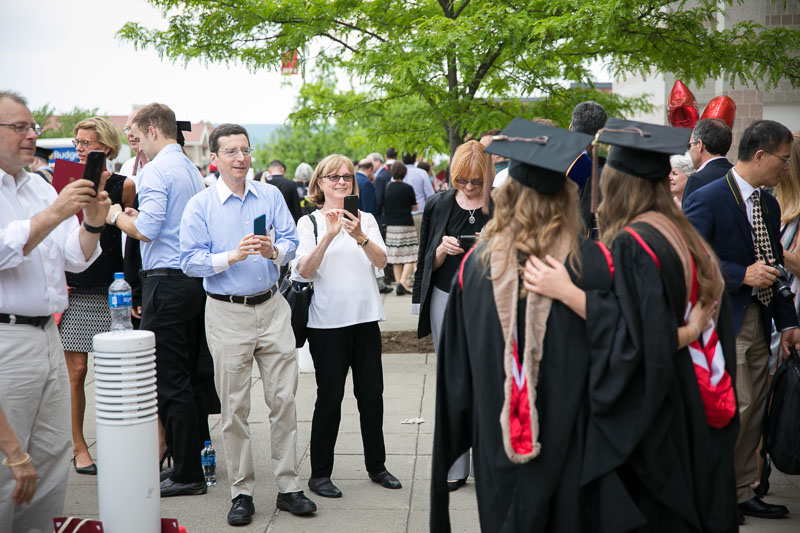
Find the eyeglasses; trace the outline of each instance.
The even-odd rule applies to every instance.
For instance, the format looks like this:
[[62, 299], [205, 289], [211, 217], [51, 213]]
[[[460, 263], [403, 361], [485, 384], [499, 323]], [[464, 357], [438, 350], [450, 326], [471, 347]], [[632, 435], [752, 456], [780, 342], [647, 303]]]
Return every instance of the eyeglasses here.
[[776, 157], [780, 159], [784, 162], [785, 165], [789, 165], [791, 161], [791, 157], [785, 157], [772, 152], [766, 151], [765, 152]]
[[29, 123], [19, 122], [21, 123], [7, 124], [0, 124], [0, 126], [12, 128], [17, 134], [22, 135], [26, 135], [29, 129], [33, 129], [37, 136], [42, 134], [42, 128], [37, 124], [33, 123]]
[[483, 179], [473, 179], [459, 178], [455, 178], [454, 181], [462, 186], [466, 186], [471, 184], [474, 187], [479, 187], [483, 185], [484, 181]]
[[328, 180], [331, 182], [336, 183], [340, 181], [340, 179], [348, 183], [353, 181], [355, 175], [351, 174], [344, 174], [340, 175], [334, 174], [323, 176], [323, 178]]
[[694, 144], [696, 144], [700, 141], [696, 140], [694, 141], [690, 141], [692, 142], [687, 143], [687, 150], [691, 150], [691, 146]]
[[232, 158], [236, 156], [240, 152], [246, 157], [250, 156], [254, 149], [247, 147], [243, 147], [239, 149], [228, 149], [220, 151], [217, 151], [217, 154], [223, 154], [228, 157]]
[[127, 135], [132, 131], [132, 127], [128, 126], [127, 126], [123, 128], [123, 132], [126, 136]]
[[75, 148], [77, 148], [80, 146], [86, 149], [92, 144], [94, 143], [103, 144], [99, 141], [80, 140], [74, 139], [73, 138], [72, 143]]

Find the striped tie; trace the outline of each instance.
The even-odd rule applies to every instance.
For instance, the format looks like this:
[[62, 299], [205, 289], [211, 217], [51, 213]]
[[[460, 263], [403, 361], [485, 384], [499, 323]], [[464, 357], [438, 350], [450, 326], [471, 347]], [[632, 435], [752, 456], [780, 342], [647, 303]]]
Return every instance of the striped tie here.
[[[759, 190], [757, 189], [752, 193], [751, 198], [753, 205], [753, 220], [754, 242], [755, 252], [757, 260], [770, 264], [773, 259], [772, 249], [767, 229], [764, 223], [759, 196]], [[757, 288], [757, 295], [760, 302], [766, 307], [770, 304], [773, 292], [772, 285], [769, 288]]]

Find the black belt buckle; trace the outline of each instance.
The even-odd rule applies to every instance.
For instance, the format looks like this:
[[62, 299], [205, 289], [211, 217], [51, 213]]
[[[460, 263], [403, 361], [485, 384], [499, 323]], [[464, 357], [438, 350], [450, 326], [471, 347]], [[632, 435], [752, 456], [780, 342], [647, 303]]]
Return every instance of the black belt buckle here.
[[275, 287], [271, 287], [268, 291], [260, 294], [247, 296], [233, 295], [222, 295], [210, 293], [206, 293], [212, 298], [222, 301], [250, 306], [256, 306], [269, 300], [273, 295], [275, 291]]

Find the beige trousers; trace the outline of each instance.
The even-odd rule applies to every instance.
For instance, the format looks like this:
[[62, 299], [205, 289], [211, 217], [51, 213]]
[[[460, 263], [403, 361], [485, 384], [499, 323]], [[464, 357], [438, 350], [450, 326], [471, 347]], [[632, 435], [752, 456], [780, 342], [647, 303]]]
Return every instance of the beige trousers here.
[[298, 382], [298, 368], [295, 349], [295, 341], [290, 321], [291, 312], [288, 304], [279, 293], [269, 300], [256, 306], [248, 306], [207, 298], [205, 322], [208, 345], [214, 361], [216, 388], [221, 401], [224, 454], [233, 498], [240, 494], [253, 495], [255, 479], [249, 423], [252, 365], [255, 360], [261, 377], [266, 404], [269, 410], [272, 467], [280, 493], [299, 492], [296, 435], [297, 425], [295, 403], [295, 395]]
[[757, 451], [761, 436], [766, 398], [766, 388], [769, 352], [762, 323], [762, 306], [757, 303], [751, 303], [746, 313], [742, 326], [736, 339], [736, 354], [737, 360], [736, 385], [740, 423], [740, 427], [734, 451], [734, 466], [737, 488], [737, 501], [741, 503], [755, 496], [751, 486], [758, 476], [758, 462]]
[[26, 325], [12, 325], [0, 324], [0, 404], [11, 427], [24, 450], [29, 453], [37, 475], [38, 485], [31, 503], [15, 507], [11, 499], [16, 483], [9, 468], [0, 465], [0, 533], [53, 533], [53, 517], [62, 516], [66, 494], [69, 462], [72, 452], [69, 386], [64, 354], [59, 332], [51, 319], [45, 328]]

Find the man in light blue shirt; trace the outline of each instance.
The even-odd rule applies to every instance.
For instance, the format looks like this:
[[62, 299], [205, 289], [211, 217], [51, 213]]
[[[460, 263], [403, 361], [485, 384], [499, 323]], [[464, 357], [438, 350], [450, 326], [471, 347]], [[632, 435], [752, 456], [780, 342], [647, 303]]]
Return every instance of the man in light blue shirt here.
[[200, 279], [189, 277], [180, 270], [180, 221], [189, 199], [204, 189], [201, 176], [177, 143], [177, 122], [171, 109], [163, 104], [153, 103], [141, 109], [133, 119], [131, 132], [150, 162], [141, 171], [138, 188], [139, 211], [129, 208], [123, 212], [119, 204], [111, 207], [106, 223], [115, 224], [129, 236], [141, 241], [142, 263], [142, 329], [153, 331], [156, 338], [156, 360], [159, 417], [165, 430], [167, 449], [174, 459], [174, 470], [161, 484], [161, 496], [195, 495], [207, 492], [200, 456], [204, 441], [209, 439], [207, 416], [217, 401], [215, 391], [211, 385], [213, 369], [203, 326], [205, 297]]
[[252, 521], [255, 478], [248, 421], [252, 367], [254, 359], [260, 371], [266, 402], [270, 410], [271, 451], [273, 468], [279, 491], [276, 506], [297, 515], [314, 513], [316, 506], [299, 488], [296, 452], [296, 418], [295, 399], [298, 371], [289, 305], [277, 290], [279, 267], [294, 258], [299, 241], [293, 218], [278, 187], [245, 178], [251, 165], [249, 137], [244, 127], [233, 124], [222, 124], [212, 131], [209, 140], [212, 161], [221, 173], [216, 183], [190, 200], [181, 220], [181, 266], [187, 275], [203, 277], [207, 294], [205, 327], [209, 346], [214, 360], [216, 387], [222, 399], [222, 424], [225, 461], [231, 486], [232, 505], [227, 517], [229, 525], [246, 525]]

